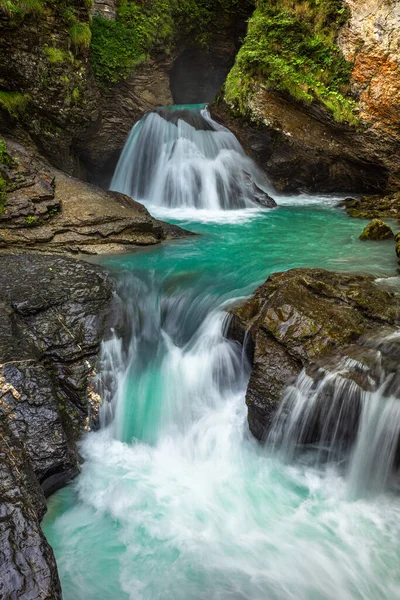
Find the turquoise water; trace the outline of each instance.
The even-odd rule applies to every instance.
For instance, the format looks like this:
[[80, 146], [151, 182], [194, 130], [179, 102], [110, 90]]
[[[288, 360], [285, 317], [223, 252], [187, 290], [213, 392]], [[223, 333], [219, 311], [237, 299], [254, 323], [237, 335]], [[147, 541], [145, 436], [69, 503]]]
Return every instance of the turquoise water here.
[[393, 242], [360, 242], [357, 237], [366, 223], [351, 219], [328, 202], [304, 198], [293, 201], [280, 199], [281, 207], [270, 211], [196, 212], [157, 211], [160, 217], [169, 218], [200, 235], [134, 253], [101, 259], [120, 283], [121, 301], [132, 316], [132, 339], [128, 352], [123, 353], [117, 339], [106, 343], [103, 355], [121, 363], [115, 369], [118, 390], [113, 405], [113, 421], [105, 430], [87, 435], [80, 448], [85, 460], [80, 477], [70, 486], [51, 497], [43, 528], [56, 554], [65, 600], [287, 600], [400, 599], [400, 498], [389, 492], [373, 498], [350, 499], [346, 477], [330, 465], [324, 469], [302, 464], [284, 464], [254, 441], [247, 431], [244, 395], [249, 371], [238, 346], [224, 340], [225, 309], [231, 301], [250, 294], [270, 273], [302, 266], [371, 273], [378, 277], [398, 274]]

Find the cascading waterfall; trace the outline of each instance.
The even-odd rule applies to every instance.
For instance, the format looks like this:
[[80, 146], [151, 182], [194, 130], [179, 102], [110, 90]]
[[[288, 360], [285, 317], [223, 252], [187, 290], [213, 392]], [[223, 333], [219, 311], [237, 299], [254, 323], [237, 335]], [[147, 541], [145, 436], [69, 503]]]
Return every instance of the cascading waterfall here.
[[[387, 484], [394, 459], [394, 444], [398, 430], [398, 407], [393, 383], [382, 389], [383, 379], [371, 394], [358, 391], [355, 382], [344, 376], [353, 364], [345, 363], [317, 378], [304, 371], [295, 386], [288, 389], [276, 422], [273, 441], [279, 453], [257, 443], [248, 432], [245, 397], [249, 368], [241, 346], [226, 339], [227, 308], [234, 298], [246, 297], [271, 272], [304, 265], [395, 274], [396, 258], [384, 243], [372, 245], [369, 254], [358, 242], [359, 224], [326, 205], [284, 206], [275, 211], [248, 210], [223, 212], [219, 209], [254, 206], [254, 196], [263, 181], [232, 135], [209, 120], [208, 114], [197, 109], [183, 116], [182, 110], [148, 114], [134, 129], [121, 158], [112, 187], [158, 206], [193, 207], [203, 218], [190, 223], [199, 236], [126, 255], [102, 258], [118, 280], [113, 336], [103, 344], [99, 380], [105, 402], [101, 410], [102, 430], [91, 433], [82, 441], [83, 471], [72, 486], [51, 497], [43, 528], [55, 552], [65, 600], [338, 600], [400, 599], [399, 561], [400, 499]], [[297, 447], [299, 443], [316, 447], [309, 460], [298, 460]], [[219, 221], [205, 223], [203, 207], [217, 208]], [[350, 457], [345, 478], [341, 462]]]
[[168, 107], [148, 114], [135, 124], [128, 138], [117, 166], [110, 189], [121, 192], [155, 207], [208, 209], [213, 210], [224, 210], [276, 206], [267, 193], [271, 189], [263, 174], [245, 153], [234, 135], [211, 118], [206, 108]]
[[[312, 444], [314, 460], [320, 463], [334, 460], [344, 462], [348, 473], [348, 484], [350, 493], [353, 497], [382, 493], [389, 479], [398, 466], [400, 455], [400, 385], [394, 373], [386, 374], [381, 362], [380, 352], [377, 352], [372, 378], [370, 371], [371, 367], [347, 357], [341, 358], [336, 366], [330, 365], [330, 370], [326, 370], [323, 375], [315, 378], [316, 372], [303, 370], [295, 383], [287, 388], [267, 440], [287, 460], [293, 460], [298, 452]], [[365, 389], [359, 384], [363, 381]]]

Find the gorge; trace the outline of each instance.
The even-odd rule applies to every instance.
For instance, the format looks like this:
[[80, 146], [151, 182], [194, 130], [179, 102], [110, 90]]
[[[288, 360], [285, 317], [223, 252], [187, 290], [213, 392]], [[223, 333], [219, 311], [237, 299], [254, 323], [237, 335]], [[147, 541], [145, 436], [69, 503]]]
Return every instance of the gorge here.
[[[10, 49], [10, 62], [0, 58], [0, 86], [26, 97], [26, 109], [10, 109], [10, 96], [0, 94], [0, 307], [0, 597], [9, 600], [258, 599], [303, 600], [400, 598], [399, 553], [400, 382], [399, 377], [400, 280], [393, 233], [378, 242], [359, 238], [371, 217], [384, 218], [396, 235], [399, 223], [396, 80], [389, 75], [398, 68], [395, 33], [400, 12], [398, 2], [280, 2], [234, 3], [98, 2], [94, 4], [42, 1], [39, 9], [17, 2], [1, 6], [2, 47]], [[91, 49], [76, 41], [74, 25], [87, 23], [93, 39]], [[306, 52], [317, 49], [306, 63], [297, 44], [299, 27]], [[45, 86], [37, 70], [29, 72], [29, 60], [41, 68], [47, 59]], [[19, 26], [38, 42], [32, 47], [18, 33]], [[386, 69], [387, 95], [378, 77], [383, 63]], [[326, 60], [329, 75], [321, 76], [320, 59]], [[285, 30], [289, 46], [275, 40]], [[59, 61], [49, 49], [65, 52]], [[299, 86], [291, 65], [303, 78]]]

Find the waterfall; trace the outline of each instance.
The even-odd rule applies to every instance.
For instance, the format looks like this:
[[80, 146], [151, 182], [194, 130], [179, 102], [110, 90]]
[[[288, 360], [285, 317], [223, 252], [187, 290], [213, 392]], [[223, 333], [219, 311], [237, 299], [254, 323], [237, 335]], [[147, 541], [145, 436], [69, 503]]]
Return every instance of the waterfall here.
[[400, 387], [395, 373], [386, 373], [382, 365], [382, 354], [377, 350], [374, 359], [368, 366], [362, 362], [348, 357], [342, 357], [334, 364], [330, 364], [328, 369], [311, 367], [302, 371], [294, 384], [286, 388], [282, 402], [276, 414], [268, 439], [269, 443], [287, 460], [291, 460], [306, 448], [313, 448], [313, 458], [319, 463], [335, 460], [344, 464], [347, 472], [347, 482], [350, 495], [355, 497], [383, 492], [393, 472], [397, 469], [400, 456]]
[[180, 107], [167, 107], [147, 114], [133, 127], [119, 160], [110, 188], [128, 195], [153, 207], [223, 210], [263, 207], [272, 208], [276, 204], [267, 192], [272, 190], [263, 173], [245, 153], [233, 133], [213, 120], [206, 108], [195, 106], [190, 108]]
[[113, 328], [111, 338], [102, 343], [98, 383], [100, 393], [104, 400], [100, 413], [101, 426], [109, 428], [114, 438], [126, 442], [131, 442], [133, 438], [152, 444], [169, 434], [186, 433], [201, 416], [235, 393], [236, 389], [244, 390], [249, 372], [249, 365], [238, 344], [228, 341], [224, 334], [228, 316], [219, 301], [211, 294], [198, 295], [197, 290], [173, 289], [167, 280], [155, 281], [153, 274], [141, 273], [139, 277], [127, 271], [119, 281], [114, 311], [119, 327]]

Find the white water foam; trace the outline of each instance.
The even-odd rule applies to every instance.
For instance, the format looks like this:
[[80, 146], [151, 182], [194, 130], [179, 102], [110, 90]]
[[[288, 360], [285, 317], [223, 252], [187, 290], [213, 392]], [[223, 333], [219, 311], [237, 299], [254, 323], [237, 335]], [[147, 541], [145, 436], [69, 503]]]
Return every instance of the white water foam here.
[[161, 114], [154, 112], [148, 114], [134, 126], [126, 143], [115, 172], [110, 188], [128, 195], [143, 202], [154, 211], [154, 207], [164, 207], [172, 209], [202, 209], [212, 212], [260, 207], [255, 197], [264, 198], [263, 192], [272, 190], [265, 176], [245, 153], [233, 133], [212, 120], [207, 109], [190, 111], [178, 108], [165, 110]]

